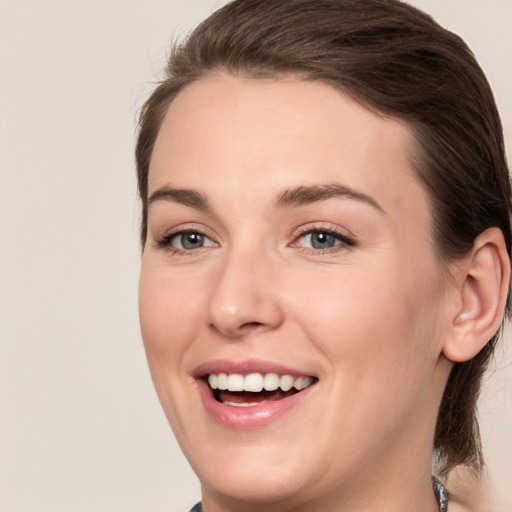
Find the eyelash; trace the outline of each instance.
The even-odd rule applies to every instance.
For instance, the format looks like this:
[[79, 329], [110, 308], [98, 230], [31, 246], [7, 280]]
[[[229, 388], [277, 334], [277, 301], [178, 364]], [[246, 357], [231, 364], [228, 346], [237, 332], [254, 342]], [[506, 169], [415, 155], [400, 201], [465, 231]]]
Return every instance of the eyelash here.
[[[318, 254], [325, 255], [339, 252], [348, 248], [356, 246], [356, 241], [351, 237], [333, 228], [313, 227], [300, 228], [289, 247], [294, 247], [311, 254]], [[194, 249], [184, 249], [172, 246], [172, 240], [180, 236], [196, 234], [210, 240], [213, 240], [202, 231], [195, 229], [184, 229], [177, 231], [168, 233], [157, 239], [154, 244], [157, 248], [166, 250], [173, 255], [184, 255], [191, 256], [205, 247], [212, 247], [210, 246], [204, 246]], [[340, 242], [332, 247], [324, 249], [320, 249], [311, 247], [302, 247], [298, 245], [298, 241], [308, 235], [313, 234], [325, 234], [333, 237]], [[216, 245], [214, 241], [212, 245]]]
[[211, 238], [203, 232], [199, 230], [195, 229], [184, 229], [174, 232], [168, 233], [159, 238], [155, 242], [155, 246], [160, 249], [163, 249], [171, 253], [171, 255], [184, 255], [191, 256], [195, 254], [199, 250], [203, 248], [203, 247], [195, 249], [184, 249], [172, 246], [172, 240], [180, 236], [187, 235], [193, 235], [195, 234], [211, 240]]
[[325, 234], [334, 237], [339, 243], [330, 248], [324, 249], [318, 249], [310, 247], [302, 247], [298, 246], [298, 248], [305, 252], [312, 254], [328, 255], [342, 251], [352, 247], [356, 246], [356, 240], [332, 227], [327, 228], [321, 227], [304, 227], [299, 229], [299, 231], [291, 245], [293, 248], [299, 240], [307, 235], [316, 234]]

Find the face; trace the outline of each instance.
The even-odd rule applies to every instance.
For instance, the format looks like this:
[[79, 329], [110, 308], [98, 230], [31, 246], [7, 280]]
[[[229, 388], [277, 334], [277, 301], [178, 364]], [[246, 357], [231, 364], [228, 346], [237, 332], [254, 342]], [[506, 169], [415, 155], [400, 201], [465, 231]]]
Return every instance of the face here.
[[432, 221], [426, 194], [412, 174], [408, 156], [413, 140], [407, 127], [398, 121], [376, 115], [334, 89], [316, 82], [247, 80], [218, 75], [188, 86], [172, 103], [157, 138], [149, 173], [148, 237], [144, 250], [140, 282], [140, 315], [142, 332], [152, 377], [166, 415], [183, 450], [203, 484], [203, 502], [220, 502], [292, 503], [297, 507], [338, 494], [348, 501], [370, 481], [385, 483], [393, 468], [413, 471], [419, 463], [428, 467], [436, 412], [443, 386], [438, 363], [443, 341], [446, 298], [443, 275], [432, 246]]

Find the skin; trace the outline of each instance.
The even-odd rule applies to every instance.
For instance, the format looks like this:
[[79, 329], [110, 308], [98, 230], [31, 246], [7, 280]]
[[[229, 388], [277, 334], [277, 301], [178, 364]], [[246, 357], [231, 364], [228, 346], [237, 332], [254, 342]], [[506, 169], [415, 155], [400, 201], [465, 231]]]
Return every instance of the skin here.
[[[427, 195], [412, 173], [408, 155], [413, 145], [410, 129], [399, 121], [376, 115], [336, 90], [319, 83], [290, 80], [262, 81], [215, 75], [187, 87], [172, 103], [158, 135], [150, 167], [149, 196], [164, 187], [197, 191], [209, 201], [205, 210], [165, 198], [151, 202], [140, 280], [140, 315], [142, 332], [152, 377], [165, 413], [184, 452], [201, 482], [205, 512], [266, 510], [271, 511], [438, 511], [430, 481], [430, 464], [435, 418], [451, 364], [441, 353], [452, 333], [454, 317], [461, 308], [460, 286], [453, 284], [435, 255], [431, 234], [432, 218]], [[202, 406], [193, 372], [200, 364], [215, 359], [242, 361], [253, 358], [285, 364], [319, 378], [307, 400], [266, 427], [236, 430], [214, 423]], [[379, 206], [357, 198], [338, 196], [303, 204], [277, 207], [275, 202], [285, 191], [300, 186], [321, 186], [338, 184], [369, 197]], [[206, 234], [204, 247], [180, 251], [178, 235], [164, 248], [156, 243], [164, 237], [190, 229]], [[354, 240], [352, 245], [340, 242], [329, 250], [312, 248], [308, 231], [335, 231]]]

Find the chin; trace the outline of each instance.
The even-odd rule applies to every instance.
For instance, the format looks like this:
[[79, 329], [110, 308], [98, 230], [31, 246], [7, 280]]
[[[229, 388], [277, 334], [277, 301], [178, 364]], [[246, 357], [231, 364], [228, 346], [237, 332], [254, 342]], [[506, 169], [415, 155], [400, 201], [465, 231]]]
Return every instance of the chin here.
[[263, 467], [256, 471], [247, 470], [243, 472], [237, 472], [229, 471], [224, 474], [209, 475], [201, 474], [200, 479], [203, 483], [203, 494], [211, 493], [222, 496], [232, 501], [262, 506], [269, 506], [284, 501], [289, 501], [292, 497], [296, 498], [300, 494], [300, 490], [303, 486], [302, 480], [292, 476], [293, 472], [285, 474], [279, 469]]
[[309, 463], [305, 463], [304, 459], [279, 448], [273, 450], [269, 446], [253, 447], [236, 447], [232, 446], [228, 448], [224, 447], [219, 451], [219, 455], [212, 458], [208, 455], [197, 460], [189, 460], [192, 466], [202, 483], [203, 491], [223, 496], [231, 500], [263, 506], [300, 496], [302, 489], [310, 486], [313, 475], [309, 471], [311, 467]]

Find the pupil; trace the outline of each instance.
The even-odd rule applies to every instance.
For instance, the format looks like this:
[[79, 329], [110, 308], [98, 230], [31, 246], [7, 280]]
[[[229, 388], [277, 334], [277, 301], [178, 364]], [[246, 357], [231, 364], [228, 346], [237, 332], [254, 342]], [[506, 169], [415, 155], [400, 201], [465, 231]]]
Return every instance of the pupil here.
[[196, 233], [188, 233], [182, 235], [182, 240], [181, 240], [183, 248], [188, 249], [193, 249], [197, 248], [202, 247], [204, 239], [203, 235]]
[[335, 240], [334, 236], [327, 233], [319, 232], [317, 233], [313, 233], [312, 238], [312, 246], [316, 249], [321, 249], [330, 248], [335, 245]]

